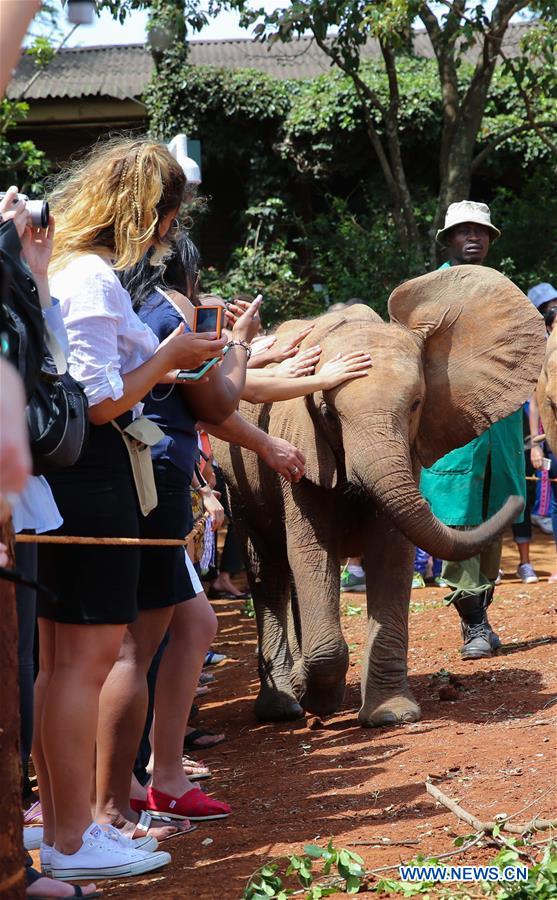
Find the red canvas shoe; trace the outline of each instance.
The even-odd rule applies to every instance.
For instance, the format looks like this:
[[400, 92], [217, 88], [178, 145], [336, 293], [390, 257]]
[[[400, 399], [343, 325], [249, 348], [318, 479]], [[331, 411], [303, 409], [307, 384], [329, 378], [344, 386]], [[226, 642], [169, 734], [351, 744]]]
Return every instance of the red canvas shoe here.
[[132, 810], [139, 813], [143, 812], [147, 810], [147, 801], [138, 799], [130, 798], [130, 806]]
[[204, 821], [225, 818], [231, 813], [231, 808], [228, 804], [211, 799], [198, 788], [192, 788], [179, 798], [175, 798], [158, 790], [149, 787], [147, 793], [147, 811], [154, 817], [165, 816], [174, 819], [182, 819], [187, 818], [192, 821]]

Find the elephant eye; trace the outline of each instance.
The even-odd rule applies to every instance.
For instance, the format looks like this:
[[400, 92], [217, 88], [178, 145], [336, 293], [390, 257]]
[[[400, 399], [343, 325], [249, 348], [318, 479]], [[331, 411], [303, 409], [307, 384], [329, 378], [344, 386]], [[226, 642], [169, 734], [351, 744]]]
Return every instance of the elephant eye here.
[[421, 402], [421, 401], [419, 398], [415, 400], [411, 407], [411, 412], [414, 412], [419, 406]]

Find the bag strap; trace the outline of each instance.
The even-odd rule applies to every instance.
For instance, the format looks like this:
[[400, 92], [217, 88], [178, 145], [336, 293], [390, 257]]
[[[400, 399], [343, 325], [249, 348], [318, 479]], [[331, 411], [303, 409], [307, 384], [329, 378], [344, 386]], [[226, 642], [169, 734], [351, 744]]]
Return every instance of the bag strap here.
[[52, 358], [58, 375], [64, 375], [67, 371], [67, 362], [66, 357], [62, 348], [54, 333], [46, 321], [44, 319], [44, 332], [45, 342]]
[[0, 569], [0, 580], [4, 580], [29, 587], [40, 593], [44, 594], [51, 602], [58, 603], [58, 596], [48, 588], [35, 579], [28, 578], [18, 568], [7, 568], [2, 566]]

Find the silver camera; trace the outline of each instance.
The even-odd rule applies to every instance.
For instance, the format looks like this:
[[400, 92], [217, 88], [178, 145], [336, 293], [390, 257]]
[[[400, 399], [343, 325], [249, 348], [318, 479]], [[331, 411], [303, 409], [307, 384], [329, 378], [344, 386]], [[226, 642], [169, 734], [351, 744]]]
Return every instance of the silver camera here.
[[[31, 225], [36, 228], [47, 228], [49, 220], [49, 205], [47, 201], [39, 200], [30, 200], [28, 196], [24, 194], [18, 193], [14, 198], [13, 203], [14, 207], [20, 201], [24, 201]], [[6, 196], [6, 192], [0, 192], [0, 201]]]

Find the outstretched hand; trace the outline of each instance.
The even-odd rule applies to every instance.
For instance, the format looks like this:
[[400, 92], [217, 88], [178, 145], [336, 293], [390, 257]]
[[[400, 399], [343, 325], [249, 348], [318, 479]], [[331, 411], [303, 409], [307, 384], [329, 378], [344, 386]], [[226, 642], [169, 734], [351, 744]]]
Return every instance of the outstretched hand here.
[[230, 304], [227, 309], [232, 312], [237, 316], [232, 329], [232, 338], [236, 340], [243, 340], [250, 343], [259, 332], [261, 324], [259, 312], [263, 298], [260, 294], [249, 305], [242, 301], [242, 307], [235, 304]]
[[263, 367], [271, 363], [281, 363], [296, 356], [300, 351], [300, 345], [313, 329], [315, 325], [311, 324], [302, 329], [286, 341], [282, 342], [278, 340], [268, 349], [260, 353], [254, 358], [250, 359], [251, 367]]
[[302, 453], [294, 446], [284, 439], [268, 435], [266, 440], [262, 448], [258, 450], [258, 454], [268, 466], [284, 478], [289, 482], [297, 482], [303, 477], [305, 470], [305, 459]]
[[297, 378], [312, 375], [319, 360], [322, 351], [320, 346], [316, 345], [299, 352], [294, 357], [288, 358], [271, 370], [273, 375], [282, 377]]
[[318, 377], [323, 380], [323, 390], [329, 390], [338, 386], [346, 381], [367, 376], [369, 370], [372, 365], [371, 357], [369, 353], [362, 351], [356, 351], [348, 354], [339, 354], [335, 357], [324, 364], [318, 373]]

